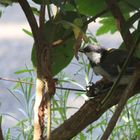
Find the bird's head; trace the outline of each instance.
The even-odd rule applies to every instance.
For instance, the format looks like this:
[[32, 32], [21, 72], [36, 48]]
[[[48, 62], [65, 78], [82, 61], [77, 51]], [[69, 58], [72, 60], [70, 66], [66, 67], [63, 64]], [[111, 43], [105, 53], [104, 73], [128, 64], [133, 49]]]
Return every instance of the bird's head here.
[[87, 45], [86, 47], [79, 50], [79, 52], [81, 52], [85, 54], [88, 58], [90, 62], [96, 65], [100, 63], [105, 51], [107, 51], [105, 49], [95, 45]]

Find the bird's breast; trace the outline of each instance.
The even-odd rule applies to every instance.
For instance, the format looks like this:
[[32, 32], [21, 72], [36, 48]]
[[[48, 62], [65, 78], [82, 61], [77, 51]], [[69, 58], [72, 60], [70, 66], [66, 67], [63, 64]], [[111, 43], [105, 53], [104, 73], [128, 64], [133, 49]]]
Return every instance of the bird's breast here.
[[111, 76], [99, 65], [96, 66], [95, 67], [94, 65], [93, 70], [96, 75], [100, 75], [109, 80], [112, 80]]

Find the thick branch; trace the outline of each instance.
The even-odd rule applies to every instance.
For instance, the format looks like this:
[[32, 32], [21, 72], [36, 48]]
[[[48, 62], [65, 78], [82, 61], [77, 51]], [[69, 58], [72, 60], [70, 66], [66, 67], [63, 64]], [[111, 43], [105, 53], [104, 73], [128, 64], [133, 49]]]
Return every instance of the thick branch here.
[[[124, 91], [126, 87], [124, 86], [120, 86], [115, 92], [114, 94], [111, 102], [99, 110], [97, 108], [107, 93], [107, 92], [103, 95], [98, 96], [93, 99], [90, 100], [86, 102], [85, 103], [78, 111], [61, 125], [52, 132], [52, 138], [51, 140], [61, 139], [62, 140], [68, 140], [75, 136], [84, 129], [90, 124], [99, 119], [100, 116], [111, 107], [114, 105], [116, 105], [120, 99], [122, 94]], [[140, 80], [136, 85], [134, 89], [133, 94], [134, 95], [140, 91], [140, 86], [139, 88], [140, 82]]]

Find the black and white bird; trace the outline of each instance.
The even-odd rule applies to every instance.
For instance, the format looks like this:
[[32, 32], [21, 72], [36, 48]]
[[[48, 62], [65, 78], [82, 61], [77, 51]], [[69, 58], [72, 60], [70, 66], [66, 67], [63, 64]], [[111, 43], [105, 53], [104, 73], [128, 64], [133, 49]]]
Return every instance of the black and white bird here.
[[[88, 45], [88, 46], [79, 50], [81, 52], [85, 54], [89, 60], [94, 72], [96, 75], [100, 75], [104, 78], [111, 82], [114, 82], [116, 79], [120, 71], [123, 64], [127, 57], [128, 53], [128, 52], [118, 49], [112, 49], [108, 50], [104, 48], [94, 45]], [[128, 84], [133, 73], [136, 68], [136, 64], [140, 62], [140, 59], [135, 57], [132, 57], [121, 79], [119, 83], [119, 85], [121, 85]]]

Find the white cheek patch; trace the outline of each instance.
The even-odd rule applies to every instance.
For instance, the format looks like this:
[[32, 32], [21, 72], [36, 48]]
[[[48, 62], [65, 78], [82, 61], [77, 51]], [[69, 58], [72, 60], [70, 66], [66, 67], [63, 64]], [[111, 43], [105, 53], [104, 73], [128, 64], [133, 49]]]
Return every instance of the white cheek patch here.
[[87, 56], [92, 62], [97, 64], [100, 63], [101, 55], [100, 53], [93, 52], [89, 52], [85, 54], [87, 55]]

